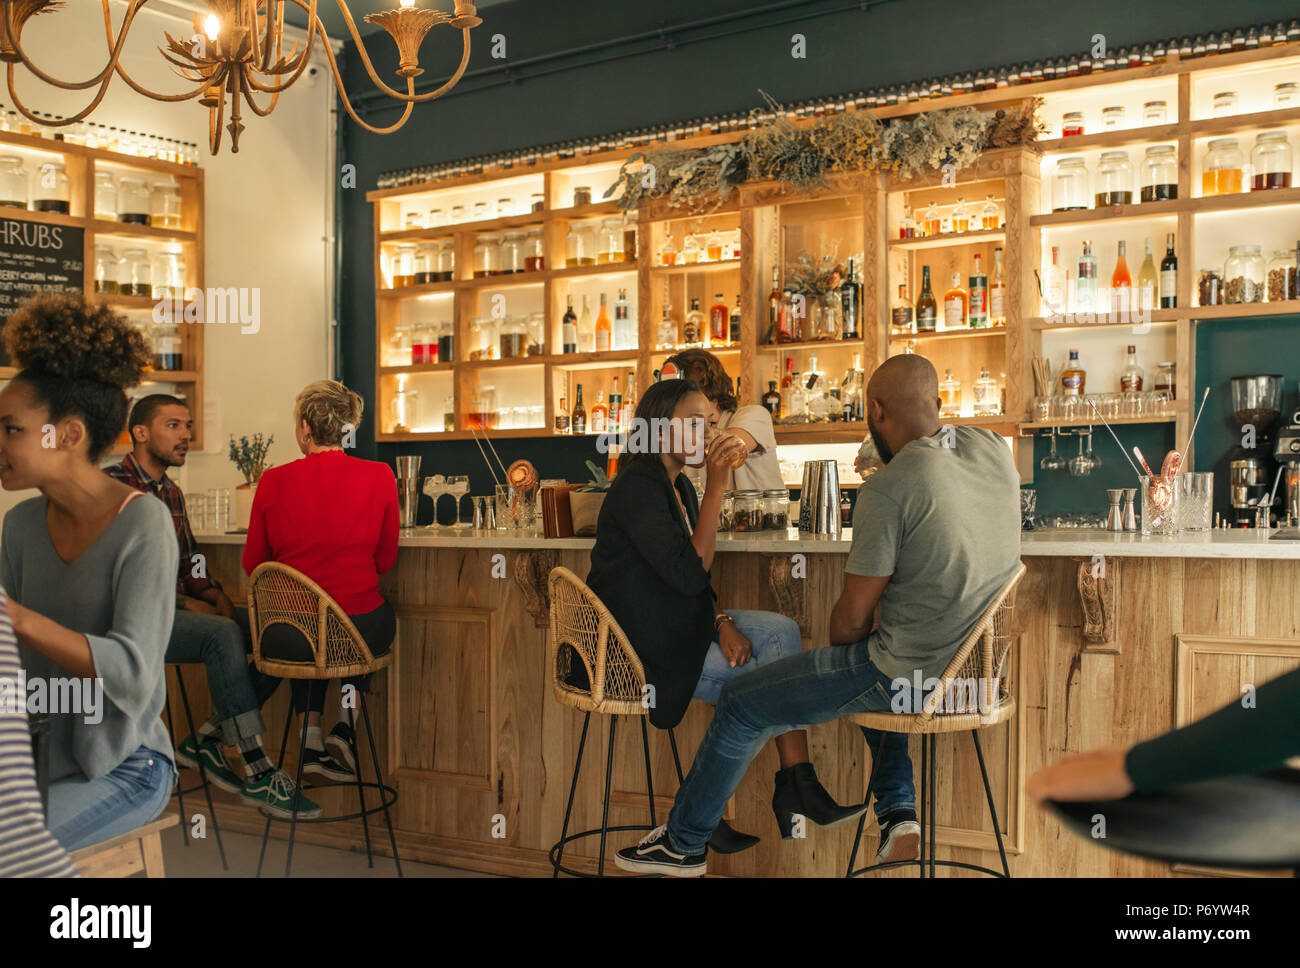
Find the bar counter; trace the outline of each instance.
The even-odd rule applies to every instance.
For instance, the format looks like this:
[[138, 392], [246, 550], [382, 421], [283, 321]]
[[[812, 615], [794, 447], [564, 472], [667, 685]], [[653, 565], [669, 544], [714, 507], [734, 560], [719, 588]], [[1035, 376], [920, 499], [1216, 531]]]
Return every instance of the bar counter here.
[[[1209, 872], [1107, 852], [1070, 835], [1024, 798], [1024, 781], [1035, 769], [1067, 752], [1136, 742], [1205, 715], [1241, 695], [1242, 685], [1262, 683], [1300, 664], [1300, 542], [1253, 531], [1221, 531], [1165, 537], [1050, 529], [1022, 535], [1022, 557], [1029, 569], [1018, 593], [1016, 625], [1021, 632], [1008, 671], [1018, 710], [1011, 720], [980, 735], [1013, 876], [1174, 876]], [[395, 664], [375, 678], [368, 704], [386, 777], [400, 792], [394, 818], [402, 857], [501, 874], [550, 875], [545, 853], [559, 835], [583, 717], [552, 699], [548, 667], [546, 575], [557, 564], [586, 575], [593, 538], [546, 539], [434, 527], [402, 533], [397, 564], [380, 585], [399, 616]], [[840, 591], [848, 538], [811, 537], [793, 532], [720, 537], [712, 576], [722, 607], [769, 609], [799, 622], [805, 649], [826, 645], [829, 613]], [[809, 825], [807, 838], [781, 841], [769, 804], [778, 760], [770, 742], [758, 756], [725, 813], [735, 827], [763, 838], [758, 847], [734, 856], [709, 855], [709, 874], [748, 876], [843, 876], [854, 837], [853, 823], [829, 831]], [[999, 860], [971, 740], [960, 733], [938, 737], [937, 782], [938, 856], [997, 868]], [[842, 803], [862, 801], [870, 762], [859, 730], [840, 721], [810, 727], [810, 756], [826, 788]], [[648, 810], [639, 727], [625, 719], [618, 725], [610, 824], [646, 823]], [[588, 740], [570, 830], [599, 826], [608, 723], [596, 716]], [[201, 532], [196, 535], [210, 571], [242, 603], [248, 582], [238, 562], [244, 536]], [[664, 822], [677, 783], [666, 734], [650, 730], [657, 822]], [[695, 701], [675, 733], [686, 767], [703, 736], [712, 708]], [[298, 828], [308, 841], [362, 849], [362, 826], [357, 822]], [[221, 823], [260, 835], [263, 822], [254, 809], [218, 793]], [[283, 688], [265, 708], [271, 756], [279, 750], [289, 700]], [[309, 792], [329, 812], [355, 809], [354, 787]], [[578, 867], [595, 869], [596, 837], [565, 850]], [[207, 705], [201, 667], [187, 669], [197, 706]], [[630, 833], [610, 835], [610, 852], [637, 838]], [[370, 831], [377, 850], [386, 850], [381, 821]], [[863, 849], [875, 853], [875, 824], [869, 821]], [[286, 767], [293, 776], [294, 734]], [[332, 690], [323, 725], [331, 726]]]

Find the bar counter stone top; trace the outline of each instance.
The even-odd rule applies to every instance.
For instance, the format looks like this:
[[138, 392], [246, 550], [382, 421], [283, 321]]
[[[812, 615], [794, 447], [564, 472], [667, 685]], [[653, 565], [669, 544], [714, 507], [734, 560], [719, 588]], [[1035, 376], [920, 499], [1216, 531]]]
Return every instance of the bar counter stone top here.
[[[1140, 558], [1188, 558], [1300, 560], [1300, 539], [1278, 538], [1279, 530], [1223, 529], [1164, 536], [1148, 536], [1083, 529], [1047, 529], [1022, 533], [1022, 557], [1089, 557], [1096, 554]], [[400, 547], [446, 547], [520, 549], [589, 550], [595, 543], [592, 537], [549, 539], [500, 531], [488, 532], [466, 528], [423, 527], [401, 531]], [[716, 546], [719, 553], [753, 552], [847, 554], [851, 543], [851, 528], [836, 536], [802, 534], [791, 528], [784, 535], [774, 531], [757, 532], [750, 535], [720, 534]], [[212, 544], [242, 544], [246, 536], [242, 533], [195, 530], [196, 541]]]

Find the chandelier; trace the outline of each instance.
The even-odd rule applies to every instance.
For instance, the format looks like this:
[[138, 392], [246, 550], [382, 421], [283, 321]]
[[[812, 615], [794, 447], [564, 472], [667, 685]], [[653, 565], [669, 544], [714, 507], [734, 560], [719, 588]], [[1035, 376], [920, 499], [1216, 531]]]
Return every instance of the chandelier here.
[[[281, 93], [298, 80], [309, 65], [315, 43], [320, 40], [343, 104], [354, 121], [372, 133], [387, 134], [403, 127], [416, 104], [439, 98], [459, 82], [469, 62], [471, 29], [481, 23], [473, 0], [454, 0], [454, 13], [417, 8], [414, 0], [401, 0], [398, 8], [365, 15], [364, 21], [383, 27], [396, 43], [401, 63], [396, 75], [405, 79], [405, 93], [390, 87], [379, 78], [366, 51], [345, 0], [335, 0], [371, 82], [385, 95], [406, 104], [403, 114], [392, 126], [375, 127], [362, 120], [351, 105], [336, 61], [317, 12], [318, 0], [205, 0], [209, 14], [194, 14], [194, 36], [177, 38], [164, 31], [167, 43], [158, 49], [177, 74], [195, 86], [182, 94], [163, 94], [149, 90], [131, 78], [121, 63], [121, 53], [135, 17], [151, 0], [128, 0], [124, 19], [115, 33], [108, 0], [101, 0], [109, 57], [102, 71], [87, 80], [66, 82], [46, 74], [31, 61], [21, 46], [22, 29], [33, 16], [55, 12], [65, 6], [63, 0], [0, 0], [0, 61], [7, 62], [8, 91], [13, 104], [31, 122], [54, 127], [76, 123], [90, 115], [101, 102], [115, 73], [135, 91], [161, 103], [196, 100], [209, 111], [209, 147], [214, 156], [220, 149], [223, 128], [230, 133], [232, 151], [238, 153], [244, 104], [259, 118], [270, 115]], [[15, 89], [15, 66], [20, 64], [45, 83], [67, 90], [97, 89], [90, 103], [77, 115], [52, 122], [26, 109]], [[414, 79], [424, 71], [419, 66], [419, 50], [428, 31], [441, 24], [460, 31], [463, 51], [457, 70], [442, 86], [424, 94], [415, 94]], [[285, 51], [284, 8], [292, 4], [308, 13], [306, 40]]]

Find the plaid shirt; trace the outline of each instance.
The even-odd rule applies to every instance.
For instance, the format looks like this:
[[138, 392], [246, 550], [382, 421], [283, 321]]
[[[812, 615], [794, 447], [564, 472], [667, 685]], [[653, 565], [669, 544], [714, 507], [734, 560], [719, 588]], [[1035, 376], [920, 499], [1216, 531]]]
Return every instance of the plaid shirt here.
[[208, 589], [221, 587], [216, 581], [208, 577], [193, 577], [194, 556], [198, 554], [195, 541], [189, 524], [183, 494], [179, 487], [164, 474], [159, 481], [154, 481], [135, 459], [133, 454], [128, 454], [121, 463], [104, 469], [106, 473], [142, 492], [154, 495], [167, 505], [171, 513], [179, 545], [179, 566], [177, 593], [198, 598]]

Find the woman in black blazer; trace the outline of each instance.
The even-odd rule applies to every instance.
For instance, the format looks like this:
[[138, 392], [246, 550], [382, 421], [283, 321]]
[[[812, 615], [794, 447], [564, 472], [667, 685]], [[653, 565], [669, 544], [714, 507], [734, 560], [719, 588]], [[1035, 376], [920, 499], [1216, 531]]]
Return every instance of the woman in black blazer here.
[[[627, 456], [602, 506], [587, 582], [618, 621], [642, 661], [653, 696], [649, 714], [651, 723], [662, 730], [676, 726], [693, 697], [715, 703], [725, 681], [801, 650], [800, 632], [795, 621], [775, 613], [753, 610], [721, 610], [712, 589], [710, 571], [714, 556], [722, 496], [732, 465], [745, 448], [737, 438], [722, 434], [704, 445], [710, 403], [693, 380], [668, 380], [651, 386], [638, 405], [626, 443]], [[793, 836], [794, 814], [827, 826], [860, 814], [864, 806], [840, 807], [821, 786], [809, 761], [806, 730], [793, 725], [772, 730], [782, 769], [777, 774], [773, 805], [783, 839]], [[732, 830], [723, 822], [709, 845], [719, 852], [733, 852], [756, 844], [758, 839]], [[704, 464], [708, 470], [702, 503], [682, 468]]]

